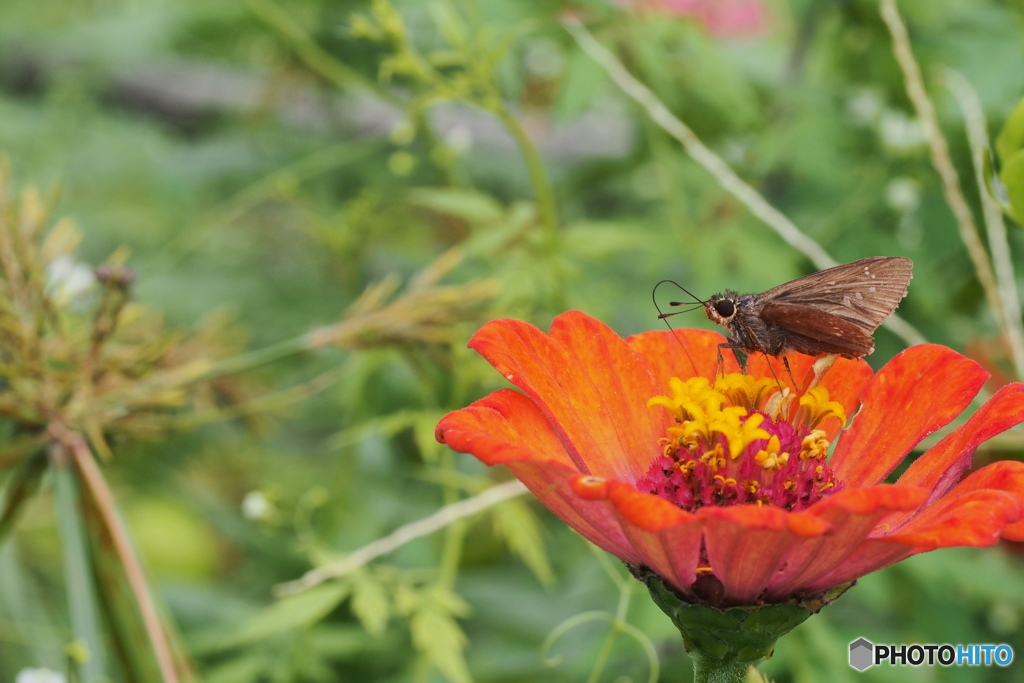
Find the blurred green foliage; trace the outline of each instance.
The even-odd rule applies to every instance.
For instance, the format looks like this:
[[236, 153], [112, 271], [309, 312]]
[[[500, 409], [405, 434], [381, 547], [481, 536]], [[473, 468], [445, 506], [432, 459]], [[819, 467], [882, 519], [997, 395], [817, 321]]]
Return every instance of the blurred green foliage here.
[[[135, 299], [176, 329], [206, 330], [211, 362], [244, 347], [256, 352], [355, 319], [341, 337], [291, 347], [272, 363], [239, 364], [237, 392], [206, 397], [168, 432], [119, 436], [104, 468], [160, 603], [198, 679], [216, 683], [316, 681], [585, 681], [601, 660], [600, 680], [644, 680], [651, 669], [644, 647], [652, 645], [664, 681], [686, 680], [690, 667], [670, 623], [613, 563], [604, 561], [551, 516], [520, 497], [445, 527], [307, 592], [275, 600], [273, 589], [504, 478], [432, 441], [436, 420], [501, 385], [497, 374], [463, 345], [485, 320], [514, 315], [544, 327], [558, 311], [579, 307], [625, 335], [657, 327], [650, 288], [671, 277], [703, 297], [724, 288], [756, 292], [810, 271], [813, 266], [749, 213], [618, 90], [563, 30], [559, 18], [572, 12], [716, 152], [840, 262], [877, 254], [910, 256], [916, 263], [911, 292], [898, 311], [929, 339], [971, 353], [1006, 378], [1010, 365], [919, 132], [876, 2], [768, 2], [768, 22], [758, 36], [720, 36], [691, 18], [627, 12], [611, 2], [499, 2], [495, 0], [222, 2], [5, 0], [0, 6], [0, 148], [9, 160], [16, 186], [60, 187], [59, 214], [71, 217], [83, 236], [76, 262], [98, 266], [120, 248], [136, 274]], [[764, 671], [776, 681], [853, 680], [845, 649], [859, 635], [881, 643], [1007, 642], [1024, 654], [1021, 548], [926, 555], [866, 578], [844, 598], [785, 638]], [[1024, 11], [1020, 2], [908, 0], [900, 4], [969, 198], [978, 199], [960, 112], [928, 67], [951, 66], [975, 87], [994, 138], [1024, 93], [1020, 56]], [[53, 478], [46, 481], [0, 550], [0, 681], [27, 667], [69, 668], [71, 627]], [[996, 145], [995, 167], [1010, 212], [1020, 217], [1020, 107]], [[1017, 680], [1012, 670], [874, 669], [874, 680]], [[900, 349], [902, 341], [882, 330], [871, 363], [877, 367]], [[650, 641], [635, 641], [613, 626], [622, 617]], [[1019, 457], [1022, 441], [1007, 436], [1001, 457]], [[1021, 254], [1023, 233], [1013, 225], [1010, 249]], [[710, 326], [698, 313], [680, 324]], [[112, 680], [132, 680], [113, 665]]]

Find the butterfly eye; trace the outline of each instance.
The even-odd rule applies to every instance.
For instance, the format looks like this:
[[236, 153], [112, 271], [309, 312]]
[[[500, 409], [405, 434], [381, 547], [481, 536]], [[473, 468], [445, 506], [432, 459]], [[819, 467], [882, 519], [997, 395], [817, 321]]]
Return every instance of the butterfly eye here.
[[733, 316], [735, 312], [735, 306], [733, 302], [729, 300], [722, 300], [715, 303], [714, 307], [717, 313], [723, 318], [729, 318]]

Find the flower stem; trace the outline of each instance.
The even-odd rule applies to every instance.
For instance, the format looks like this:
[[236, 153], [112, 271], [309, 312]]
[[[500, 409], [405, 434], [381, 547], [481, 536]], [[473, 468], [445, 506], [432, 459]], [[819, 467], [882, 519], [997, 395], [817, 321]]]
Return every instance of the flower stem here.
[[741, 683], [745, 681], [750, 664], [732, 659], [725, 660], [717, 659], [706, 655], [698, 650], [688, 652], [694, 664], [694, 683]]

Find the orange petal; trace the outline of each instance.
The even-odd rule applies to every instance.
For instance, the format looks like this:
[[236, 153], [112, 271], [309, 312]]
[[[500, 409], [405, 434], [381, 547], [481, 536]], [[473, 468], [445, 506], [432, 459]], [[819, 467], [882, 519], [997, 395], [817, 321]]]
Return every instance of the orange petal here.
[[692, 586], [696, 578], [696, 570], [699, 562], [703, 523], [697, 516], [682, 510], [660, 497], [638, 491], [631, 485], [613, 481], [610, 485], [610, 499], [616, 510], [624, 531], [636, 552], [642, 559], [641, 563], [659, 575], [683, 594], [694, 598]]
[[[860, 393], [871, 377], [873, 372], [868, 364], [862, 359], [836, 358], [819, 384], [829, 390], [829, 399], [842, 405], [848, 419], [853, 416], [860, 404]], [[763, 354], [758, 354], [751, 357], [748, 363], [748, 371], [751, 375], [773, 377], [791, 388], [793, 383], [785, 369], [781, 358], [770, 357]], [[798, 393], [803, 394], [814, 379], [813, 365], [819, 358], [795, 352], [786, 356], [793, 376], [800, 388]], [[825, 431], [828, 439], [832, 441], [843, 425], [839, 419], [833, 417], [825, 420], [817, 427]]]
[[[1005, 492], [1024, 501], [1024, 463], [1017, 461], [999, 461], [975, 471], [934, 503], [937, 507], [943, 505], [945, 501], [955, 502], [958, 498], [970, 492], [982, 490], [991, 490]], [[1002, 533], [1003, 537], [1012, 540], [1024, 540], [1024, 521], [1010, 522]], [[911, 516], [904, 513], [903, 515], [895, 515], [892, 522], [894, 528], [904, 531], [901, 526]], [[936, 498], [933, 491], [932, 500]]]
[[755, 604], [774, 575], [778, 572], [783, 555], [790, 551], [792, 546], [803, 542], [805, 538], [819, 536], [829, 530], [830, 525], [825, 521], [803, 513], [792, 513], [769, 506], [745, 505], [721, 508], [704, 507], [698, 513], [706, 519], [705, 546], [710, 564], [716, 577], [723, 583], [727, 604]]
[[[860, 397], [861, 393], [874, 374], [872, 369], [864, 359], [855, 359], [837, 358], [819, 384], [829, 390], [829, 399], [838, 402], [843, 407], [849, 423], [860, 406]], [[838, 418], [833, 417], [824, 420], [819, 428], [823, 429], [832, 441], [844, 426]]]
[[581, 498], [593, 503], [591, 518], [596, 514], [615, 520], [622, 535], [630, 545], [631, 560], [618, 553], [614, 554], [636, 565], [648, 567], [675, 587], [682, 593], [693, 597], [692, 585], [696, 577], [696, 570], [700, 557], [700, 542], [703, 525], [700, 519], [659, 497], [639, 491], [631, 485], [620, 481], [599, 479], [581, 475], [572, 480], [572, 489]]
[[944, 494], [958, 481], [965, 470], [969, 468], [975, 449], [983, 442], [1013, 426], [1024, 421], [1024, 384], [1014, 383], [1003, 387], [961, 426], [945, 437], [937, 444], [918, 458], [899, 479], [897, 483], [924, 487], [932, 490], [932, 500], [936, 499]]
[[641, 558], [624, 532], [613, 506], [607, 498], [580, 496], [576, 490], [575, 481], [582, 479], [597, 479], [588, 475], [580, 475], [572, 469], [552, 461], [519, 461], [507, 463], [508, 469], [517, 478], [549, 509], [564, 522], [590, 542], [623, 560], [635, 564], [643, 563]]
[[843, 433], [830, 464], [839, 479], [845, 482], [848, 488], [860, 488], [880, 483], [921, 439], [949, 422], [965, 408], [981, 387], [988, 375], [978, 364], [945, 347], [937, 345], [918, 345], [905, 350], [890, 361], [871, 379], [861, 396], [862, 407], [851, 427]]
[[521, 393], [511, 389], [504, 389], [495, 392], [463, 409], [450, 413], [439, 422], [435, 432], [436, 439], [459, 452], [470, 453], [488, 465], [496, 465], [518, 460], [550, 459], [575, 470], [575, 465], [547, 419], [533, 401]]
[[661, 453], [659, 442], [663, 417], [647, 408], [647, 400], [661, 391], [645, 362], [605, 325], [581, 313], [573, 311], [558, 316], [553, 323], [550, 337], [527, 323], [507, 319], [487, 323], [471, 340], [469, 346], [479, 352], [511, 382], [525, 391], [537, 404], [559, 434], [567, 451], [579, 470], [599, 476], [633, 480], [645, 473], [650, 462]]
[[590, 396], [577, 394], [583, 410], [590, 412], [596, 400], [601, 400], [607, 410], [618, 441], [618, 448], [612, 450], [627, 460], [632, 478], [622, 476], [616, 477], [630, 482], [646, 474], [652, 461], [663, 453], [660, 440], [664, 435], [663, 416], [647, 406], [649, 399], [664, 392], [664, 388], [657, 381], [647, 361], [604, 323], [577, 311], [571, 311], [555, 318], [550, 328], [550, 337], [571, 353], [579, 362], [586, 377], [593, 383], [596, 393]]
[[994, 544], [1012, 521], [1019, 519], [1024, 512], [1024, 503], [1015, 495], [1002, 491], [986, 489], [969, 492], [947, 505], [933, 505], [919, 514], [898, 533], [881, 536], [877, 535], [858, 545], [854, 553], [833, 571], [810, 583], [809, 588], [820, 590], [849, 581], [902, 560], [912, 555], [942, 547], [961, 546], [985, 546]]
[[660, 393], [665, 393], [671, 379], [677, 377], [684, 379], [697, 376], [713, 379], [717, 372], [739, 372], [739, 366], [731, 350], [725, 349], [722, 354], [724, 366], [721, 370], [718, 365], [719, 345], [727, 341], [725, 337], [715, 331], [694, 329], [680, 329], [671, 331], [651, 331], [628, 337], [626, 342], [646, 359], [660, 388]]
[[[781, 558], [780, 569], [769, 582], [765, 600], [785, 599], [799, 592], [814, 592], [845, 582], [874, 570], [879, 559], [871, 555], [859, 556], [858, 549], [871, 535], [879, 520], [894, 511], [918, 508], [927, 497], [927, 491], [912, 487], [900, 487], [883, 485], [864, 489], [842, 491], [818, 502], [805, 511], [807, 515], [814, 515], [831, 526], [830, 532], [791, 547]], [[852, 576], [842, 580], [823, 578], [837, 575]], [[892, 547], [886, 547], [885, 552], [892, 555]]]
[[952, 493], [921, 512], [900, 529], [899, 533], [888, 535], [883, 540], [917, 547], [918, 552], [944, 547], [962, 546], [983, 547], [993, 545], [1000, 539], [1005, 528], [1010, 524], [1020, 521], [1024, 515], [1024, 500], [1012, 493], [991, 489], [981, 489], [967, 492], [948, 502], [946, 500], [952, 497]]

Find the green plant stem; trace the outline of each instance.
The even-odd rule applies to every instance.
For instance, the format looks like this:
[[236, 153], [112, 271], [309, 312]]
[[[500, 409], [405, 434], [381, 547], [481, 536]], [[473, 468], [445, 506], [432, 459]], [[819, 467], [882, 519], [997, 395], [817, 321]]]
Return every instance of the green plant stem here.
[[553, 190], [541, 157], [537, 149], [518, 120], [502, 104], [489, 109], [502, 123], [514, 137], [525, 162], [534, 192], [546, 236], [552, 241], [558, 233], [558, 218], [557, 207]]
[[620, 585], [619, 596], [615, 617], [610, 623], [609, 631], [602, 643], [591, 670], [587, 683], [595, 683], [599, 682], [612, 652], [613, 647], [626, 624], [633, 586], [617, 581]]
[[990, 145], [986, 128], [986, 121], [983, 108], [976, 92], [967, 79], [954, 70], [946, 68], [940, 72], [946, 85], [954, 95], [962, 112], [971, 152], [982, 210], [999, 293], [999, 301], [1002, 307], [1003, 335], [1011, 353], [1017, 377], [1024, 378], [1024, 326], [1021, 319], [1021, 302], [1016, 286], [1016, 278], [1002, 209], [998, 202], [987, 190], [982, 158]]
[[[457, 518], [446, 529], [441, 557], [438, 583], [450, 589], [454, 589], [457, 578], [465, 536], [468, 526], [467, 521], [463, 518]], [[458, 489], [450, 484], [443, 488], [443, 498], [446, 507], [459, 502]], [[442, 470], [455, 470], [454, 452], [449, 449], [442, 452], [441, 459]]]
[[914, 55], [907, 30], [895, 0], [880, 0], [880, 14], [891, 35], [894, 56], [903, 74], [906, 92], [921, 122], [931, 155], [932, 164], [940, 178], [944, 195], [956, 221], [959, 232], [996, 321], [1005, 331], [1007, 324], [1000, 300], [998, 287], [990, 260], [980, 236], [972, 211], [964, 196], [956, 169], [951, 159], [948, 144], [941, 130], [935, 108], [926, 90], [920, 68]]
[[339, 61], [319, 46], [305, 30], [286, 12], [269, 0], [246, 0], [249, 9], [260, 19], [279, 34], [288, 44], [295, 53], [310, 69], [335, 86], [344, 91], [357, 87], [371, 92], [386, 102], [396, 105], [401, 104], [397, 97]]
[[75, 476], [73, 456], [64, 444], [56, 443], [50, 447], [50, 458], [53, 465], [55, 481], [55, 497], [65, 569], [72, 633], [77, 646], [69, 650], [72, 660], [77, 664], [83, 683], [98, 683], [105, 679], [106, 662], [101, 638], [102, 630], [99, 619], [93, 579], [80, 512], [78, 483]]
[[694, 664], [694, 683], [743, 683], [746, 679], [749, 663], [744, 663], [733, 660], [720, 660], [705, 655], [698, 650], [688, 652]]

